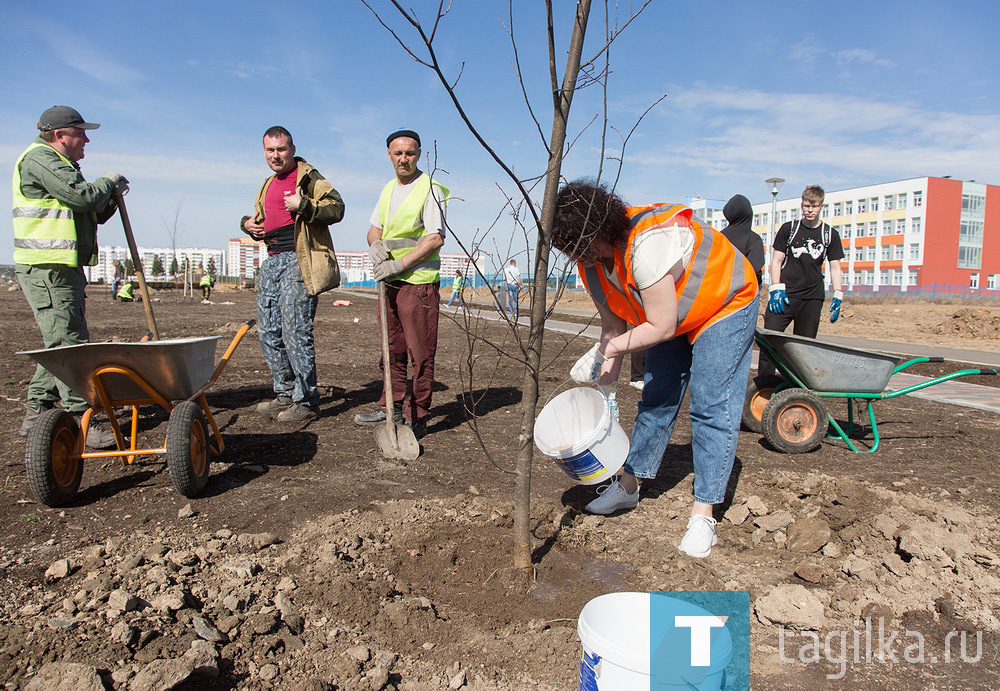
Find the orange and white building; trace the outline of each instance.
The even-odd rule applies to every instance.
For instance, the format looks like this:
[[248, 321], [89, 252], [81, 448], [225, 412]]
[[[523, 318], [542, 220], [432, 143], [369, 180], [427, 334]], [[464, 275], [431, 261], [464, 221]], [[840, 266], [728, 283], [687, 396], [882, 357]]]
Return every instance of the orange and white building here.
[[[891, 291], [947, 294], [1000, 295], [1000, 187], [978, 182], [935, 177], [921, 177], [842, 190], [827, 191], [821, 219], [839, 231], [846, 257], [841, 263], [846, 291]], [[781, 224], [801, 218], [800, 196], [777, 201], [773, 226], [770, 201], [754, 205], [754, 230], [764, 238], [770, 260], [770, 240]]]

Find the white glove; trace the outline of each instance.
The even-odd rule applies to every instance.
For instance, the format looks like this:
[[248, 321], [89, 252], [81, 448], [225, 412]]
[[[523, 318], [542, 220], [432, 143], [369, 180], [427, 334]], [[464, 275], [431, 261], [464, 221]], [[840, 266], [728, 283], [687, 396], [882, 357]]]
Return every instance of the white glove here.
[[583, 356], [574, 365], [571, 370], [570, 375], [573, 380], [579, 383], [589, 383], [597, 380], [600, 374], [601, 367], [607, 358], [599, 349], [601, 343], [597, 343]]
[[617, 421], [619, 418], [619, 407], [616, 394], [616, 384], [601, 384], [599, 387], [600, 391], [605, 395], [611, 412], [612, 418]]
[[373, 267], [373, 278], [377, 281], [384, 281], [404, 271], [403, 260], [399, 259], [390, 260], [386, 259]]
[[389, 253], [384, 240], [378, 239], [371, 244], [369, 250], [369, 255], [374, 266], [389, 258]]
[[129, 181], [122, 175], [113, 171], [109, 171], [104, 174], [101, 177], [109, 179], [112, 183], [114, 187], [114, 194], [124, 196], [129, 190]]

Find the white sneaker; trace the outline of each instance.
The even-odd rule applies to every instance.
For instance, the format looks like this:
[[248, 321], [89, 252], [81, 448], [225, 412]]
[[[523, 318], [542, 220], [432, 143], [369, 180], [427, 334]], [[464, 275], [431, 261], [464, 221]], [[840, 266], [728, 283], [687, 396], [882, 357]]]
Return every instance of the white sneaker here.
[[636, 381], [631, 381], [629, 385], [633, 388], [642, 391], [644, 388], [644, 380], [638, 380]]
[[715, 532], [716, 520], [710, 516], [696, 515], [690, 518], [687, 525], [687, 531], [679, 546], [679, 550], [692, 557], [701, 558], [709, 556], [712, 548], [717, 542], [717, 537]]
[[585, 506], [584, 510], [589, 513], [603, 515], [608, 515], [622, 509], [631, 509], [637, 506], [639, 498], [638, 488], [634, 493], [628, 493], [620, 482], [616, 480], [610, 484], [597, 489], [598, 497]]

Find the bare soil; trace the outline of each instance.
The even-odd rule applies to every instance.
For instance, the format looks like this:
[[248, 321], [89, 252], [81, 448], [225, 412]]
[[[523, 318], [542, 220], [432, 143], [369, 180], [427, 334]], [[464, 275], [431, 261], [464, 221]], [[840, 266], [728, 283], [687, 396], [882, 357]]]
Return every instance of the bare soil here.
[[[986, 689], [1000, 688], [998, 542], [1000, 417], [984, 412], [905, 396], [878, 404], [882, 448], [873, 455], [854, 454], [833, 439], [811, 454], [783, 455], [749, 432], [741, 433], [729, 500], [718, 510], [720, 542], [706, 561], [683, 557], [674, 547], [683, 533], [691, 488], [690, 422], [681, 415], [659, 478], [644, 485], [638, 510], [608, 519], [579, 513], [594, 489], [575, 486], [551, 463], [536, 453], [532, 508], [536, 568], [529, 574], [511, 569], [513, 468], [520, 418], [521, 367], [480, 344], [472, 360], [460, 322], [442, 313], [434, 415], [416, 462], [384, 460], [370, 430], [353, 425], [353, 414], [374, 408], [381, 387], [373, 301], [340, 292], [322, 296], [315, 327], [323, 416], [311, 424], [288, 426], [254, 412], [270, 395], [270, 378], [251, 331], [208, 398], [227, 445], [203, 496], [189, 501], [176, 492], [161, 460], [87, 462], [81, 491], [72, 505], [54, 510], [37, 503], [24, 481], [25, 440], [17, 435], [33, 363], [14, 352], [39, 347], [38, 331], [21, 293], [0, 293], [0, 392], [4, 426], [0, 435], [0, 683], [19, 690], [55, 662], [82, 664], [107, 688], [358, 689], [575, 689], [579, 649], [575, 619], [588, 599], [618, 590], [748, 590], [756, 604], [751, 688]], [[848, 304], [840, 321], [824, 332], [996, 351], [1000, 308], [963, 305]], [[842, 679], [832, 663], [804, 664], [797, 655], [805, 633], [779, 651], [779, 626], [784, 621], [796, 631], [855, 631], [857, 621], [882, 615], [887, 628], [921, 632], [929, 654], [940, 655], [949, 631], [971, 633], [967, 662], [953, 650], [951, 664], [907, 664], [897, 640], [897, 663], [849, 659]], [[216, 292], [212, 304], [188, 303], [165, 291], [153, 305], [163, 338], [224, 334], [223, 343], [256, 312], [251, 292]], [[93, 340], [137, 340], [146, 330], [141, 305], [115, 303], [94, 287], [87, 305]], [[551, 333], [546, 336], [541, 396], [559, 386], [586, 343]], [[818, 608], [819, 623], [801, 623], [805, 605], [788, 600], [793, 615], [775, 615], [767, 603], [787, 596], [789, 586], [801, 586]], [[143, 409], [140, 445], [162, 445], [168, 417], [161, 411]], [[811, 552], [797, 550], [798, 528], [818, 523], [829, 528], [825, 543]], [[640, 394], [626, 386], [619, 394], [626, 431]], [[504, 327], [480, 321], [478, 331], [502, 344]], [[975, 657], [976, 631], [982, 632], [981, 656]]]

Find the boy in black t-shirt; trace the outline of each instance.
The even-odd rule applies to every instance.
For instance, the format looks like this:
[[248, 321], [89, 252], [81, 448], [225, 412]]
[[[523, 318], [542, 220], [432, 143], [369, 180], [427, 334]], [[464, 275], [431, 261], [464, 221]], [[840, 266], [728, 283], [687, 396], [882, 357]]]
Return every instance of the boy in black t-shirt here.
[[[805, 188], [802, 195], [802, 221], [785, 222], [777, 231], [772, 247], [768, 309], [764, 316], [764, 328], [783, 332], [790, 322], [794, 322], [793, 333], [800, 336], [816, 338], [825, 293], [823, 263], [829, 261], [834, 294], [830, 310], [830, 322], [838, 320], [843, 296], [840, 260], [845, 256], [838, 232], [819, 219], [826, 195], [821, 187], [813, 185]], [[759, 375], [774, 374], [773, 364], [764, 359], [758, 368]]]

